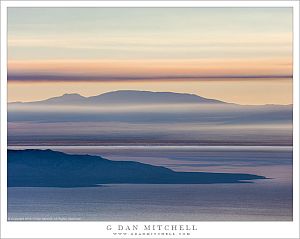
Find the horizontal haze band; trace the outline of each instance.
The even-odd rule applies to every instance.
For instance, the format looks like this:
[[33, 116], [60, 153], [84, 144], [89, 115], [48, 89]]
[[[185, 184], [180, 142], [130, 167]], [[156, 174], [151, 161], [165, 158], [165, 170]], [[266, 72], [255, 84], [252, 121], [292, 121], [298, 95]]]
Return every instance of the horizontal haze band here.
[[[110, 149], [128, 149], [126, 148], [135, 149], [144, 149], [146, 148], [157, 149], [204, 149], [209, 150], [207, 149], [218, 150], [255, 150], [253, 151], [260, 150], [264, 150], [285, 151], [290, 151], [294, 148], [291, 146], [252, 146], [254, 145], [241, 146], [233, 145], [235, 146], [221, 145], [217, 145], [219, 146], [213, 145], [177, 145], [125, 145], [121, 145], [101, 146], [97, 145], [95, 146], [77, 145], [76, 148], [85, 149], [93, 148]], [[49, 145], [37, 146], [33, 145], [33, 146], [28, 145], [24, 146], [14, 145], [9, 145], [9, 149], [41, 149], [50, 148], [63, 149], [74, 148], [74, 146], [69, 146]]]
[[200, 80], [212, 80], [216, 81], [225, 80], [246, 80], [251, 79], [255, 80], [260, 79], [276, 80], [281, 79], [292, 79], [294, 75], [210, 75], [206, 76], [202, 75], [164, 75], [158, 76], [140, 75], [136, 76], [102, 75], [93, 75], [55, 74], [8, 74], [8, 81], [21, 82], [33, 82], [46, 81], [61, 82], [84, 81], [96, 82], [99, 81], [125, 81], [162, 80], [169, 81], [182, 79], [187, 80], [193, 81]]

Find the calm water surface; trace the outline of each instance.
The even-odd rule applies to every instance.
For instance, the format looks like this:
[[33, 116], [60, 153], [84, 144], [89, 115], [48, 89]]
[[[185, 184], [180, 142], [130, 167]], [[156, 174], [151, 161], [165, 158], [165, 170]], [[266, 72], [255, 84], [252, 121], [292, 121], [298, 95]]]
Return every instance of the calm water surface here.
[[206, 221], [217, 220], [292, 220], [292, 148], [288, 147], [222, 146], [126, 146], [57, 146], [27, 147], [8, 147], [14, 149], [33, 148], [52, 149], [68, 153], [100, 155], [111, 160], [131, 160], [168, 167], [178, 171], [234, 172], [245, 173], [251, 173], [266, 176], [269, 180], [257, 180], [253, 183], [243, 184], [186, 185], [151, 185], [113, 184], [87, 188], [8, 188], [8, 214], [9, 220], [133, 220], [202, 220]]

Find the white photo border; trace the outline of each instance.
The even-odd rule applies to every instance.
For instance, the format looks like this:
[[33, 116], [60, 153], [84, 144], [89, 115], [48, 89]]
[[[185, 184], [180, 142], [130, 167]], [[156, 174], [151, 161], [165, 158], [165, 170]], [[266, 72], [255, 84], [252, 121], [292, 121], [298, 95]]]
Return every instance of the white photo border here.
[[[299, 238], [299, 131], [299, 1], [2, 1], [1, 4], [1, 148], [1, 238]], [[293, 116], [293, 221], [289, 222], [196, 222], [183, 221], [185, 222], [170, 222], [166, 221], [154, 222], [145, 222], [141, 221], [135, 222], [106, 222], [102, 221], [94, 222], [79, 221], [65, 222], [48, 222], [15, 222], [7, 221], [7, 9], [10, 7], [246, 7], [289, 7], [293, 8]], [[117, 224], [130, 225], [165, 225], [169, 224], [176, 225], [184, 224], [197, 226], [197, 230], [187, 237], [176, 235], [150, 235], [134, 236], [126, 235], [126, 237], [118, 235], [113, 235], [111, 231], [106, 229], [108, 225], [119, 225]]]

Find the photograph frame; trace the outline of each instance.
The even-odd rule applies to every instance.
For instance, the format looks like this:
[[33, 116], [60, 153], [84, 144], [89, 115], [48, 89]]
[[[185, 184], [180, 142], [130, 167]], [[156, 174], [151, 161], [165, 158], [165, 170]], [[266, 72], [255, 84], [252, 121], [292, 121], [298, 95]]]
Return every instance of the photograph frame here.
[[[2, 1], [1, 8], [1, 238], [298, 238], [299, 236], [299, 2], [295, 1], [185, 1], [113, 1], [30, 1]], [[177, 221], [151, 222], [144, 221], [134, 222], [82, 222], [78, 221], [68, 222], [13, 222], [7, 221], [7, 112], [7, 9], [11, 7], [74, 7], [78, 8], [83, 7], [289, 7], [293, 8], [293, 28], [294, 32], [293, 47], [293, 158], [293, 222], [287, 222], [181, 222]], [[162, 232], [152, 231], [148, 234], [142, 229], [147, 225], [174, 225], [183, 226], [197, 229], [190, 232], [183, 230], [183, 232], [163, 230]], [[129, 234], [124, 235], [117, 230], [118, 225], [133, 227], [137, 225], [139, 229]]]

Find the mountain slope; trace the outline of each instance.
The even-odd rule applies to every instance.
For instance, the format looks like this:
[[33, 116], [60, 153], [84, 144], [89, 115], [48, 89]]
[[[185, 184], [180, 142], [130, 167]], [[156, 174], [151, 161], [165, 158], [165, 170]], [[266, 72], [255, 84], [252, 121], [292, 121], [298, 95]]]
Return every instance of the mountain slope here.
[[148, 104], [169, 104], [182, 103], [180, 104], [189, 103], [226, 103], [216, 100], [212, 99], [208, 99], [197, 95], [191, 94], [178, 93], [170, 92], [158, 92], [144, 91], [124, 90], [120, 90], [122, 91], [117, 91], [105, 93], [98, 96], [90, 97], [88, 98], [88, 102], [92, 103], [96, 103], [100, 102], [105, 103], [117, 103]]
[[137, 162], [129, 161], [111, 161], [98, 156], [82, 155], [72, 155], [50, 150], [8, 150], [8, 187], [69, 187], [94, 186], [98, 184], [119, 183], [148, 184], [182, 184], [186, 183], [190, 184], [233, 183], [239, 183], [243, 180], [264, 179], [265, 177], [261, 176], [246, 174], [216, 173], [202, 173], [176, 172], [164, 167], [154, 166]]
[[221, 104], [226, 103], [218, 100], [209, 99], [192, 94], [188, 94], [169, 92], [155, 92], [147, 91], [125, 90], [120, 90], [106, 93], [95, 96], [89, 97], [84, 97], [78, 94], [65, 94], [61, 96], [48, 99], [47, 100], [31, 102], [23, 103], [19, 102], [9, 103], [14, 105], [18, 104], [33, 105], [84, 105], [115, 104], [183, 104], [190, 103]]

